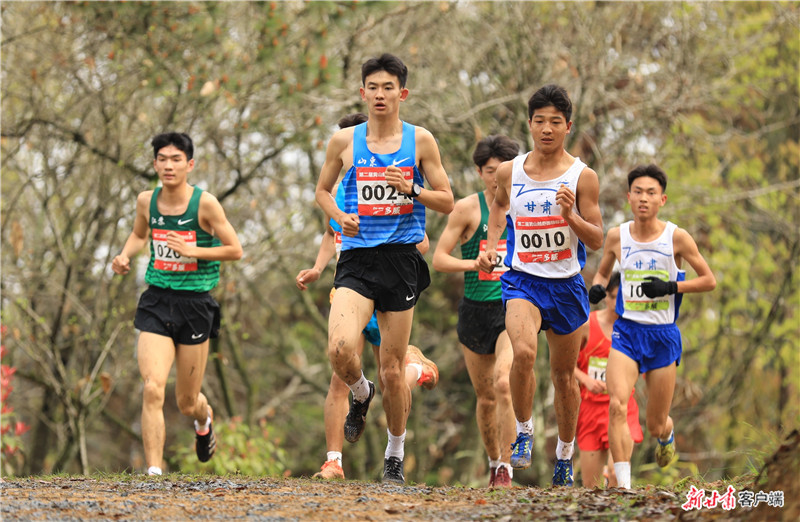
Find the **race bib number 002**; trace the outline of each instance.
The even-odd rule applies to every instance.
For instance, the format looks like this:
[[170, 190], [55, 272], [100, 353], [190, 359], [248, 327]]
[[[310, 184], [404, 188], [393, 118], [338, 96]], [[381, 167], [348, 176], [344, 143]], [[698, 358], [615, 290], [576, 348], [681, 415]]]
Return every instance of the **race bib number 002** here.
[[[495, 266], [492, 272], [490, 274], [479, 270], [479, 280], [484, 281], [499, 281], [502, 274], [508, 271], [508, 267], [504, 264], [507, 252], [506, 240], [498, 240], [497, 250], [497, 256]], [[487, 240], [480, 240], [479, 251], [482, 253], [486, 251]]]
[[[385, 180], [385, 167], [356, 167], [356, 183], [358, 191], [358, 216], [385, 216], [409, 214], [413, 212], [413, 201], [411, 197], [390, 186]], [[413, 182], [413, 167], [398, 167], [403, 173], [404, 178], [408, 181]]]
[[569, 226], [561, 216], [546, 216], [544, 217], [517, 217], [515, 223], [515, 249], [518, 259], [524, 263], [537, 263], [559, 261], [569, 259], [573, 256], [570, 246], [571, 242], [571, 235]]
[[[154, 268], [159, 270], [181, 272], [197, 271], [198, 267], [197, 259], [182, 256], [167, 246], [167, 236], [168, 230], [156, 229], [152, 229], [152, 236], [155, 257], [154, 260]], [[187, 245], [194, 246], [197, 244], [195, 231], [175, 231], [182, 236]]]
[[641, 284], [646, 281], [645, 277], [654, 276], [664, 281], [669, 281], [669, 273], [665, 270], [625, 270], [623, 293], [624, 309], [631, 311], [656, 311], [669, 309], [669, 297], [665, 296], [650, 298], [645, 295], [643, 290]]

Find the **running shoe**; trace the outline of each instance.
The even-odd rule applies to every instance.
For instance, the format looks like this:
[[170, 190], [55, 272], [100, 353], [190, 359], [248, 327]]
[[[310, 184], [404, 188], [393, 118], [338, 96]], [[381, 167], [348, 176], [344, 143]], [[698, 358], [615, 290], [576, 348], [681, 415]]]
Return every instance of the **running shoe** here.
[[573, 468], [571, 459], [563, 460], [557, 459], [556, 461], [552, 483], [553, 486], [562, 486], [573, 487]]
[[516, 440], [512, 445], [512, 454], [510, 460], [512, 468], [517, 469], [525, 469], [529, 467], [531, 463], [531, 456], [533, 440], [533, 436], [531, 434], [523, 433], [519, 433]]
[[364, 431], [367, 411], [375, 393], [375, 388], [373, 383], [369, 381], [369, 397], [363, 402], [352, 399], [347, 417], [344, 426], [344, 435], [346, 440], [351, 443], [357, 442]]
[[344, 480], [345, 476], [342, 468], [336, 459], [325, 462], [321, 467], [320, 471], [314, 474], [312, 478], [329, 480], [336, 479]]
[[195, 420], [195, 446], [197, 457], [200, 462], [208, 462], [215, 453], [216, 443], [212, 425], [213, 421], [213, 412], [209, 407], [209, 416], [212, 420], [209, 424], [208, 431], [203, 434], [199, 433], [197, 429], [197, 423]]
[[657, 445], [655, 451], [655, 457], [658, 465], [663, 468], [668, 466], [674, 458], [676, 450], [675, 451], [674, 432], [667, 442], [663, 442], [659, 439], [657, 439]]
[[384, 460], [384, 466], [382, 482], [395, 484], [404, 485], [405, 481], [403, 473], [404, 461], [397, 457], [389, 457]]
[[512, 483], [510, 474], [509, 469], [507, 464], [502, 464], [496, 468], [494, 480], [492, 486], [496, 488], [502, 488], [511, 487]]
[[490, 478], [488, 487], [492, 488], [495, 484], [497, 469], [496, 467], [490, 467]]
[[417, 382], [418, 385], [430, 390], [436, 387], [439, 378], [439, 374], [437, 365], [423, 355], [420, 349], [413, 345], [409, 345], [406, 358], [406, 364], [420, 364], [422, 368], [422, 373]]

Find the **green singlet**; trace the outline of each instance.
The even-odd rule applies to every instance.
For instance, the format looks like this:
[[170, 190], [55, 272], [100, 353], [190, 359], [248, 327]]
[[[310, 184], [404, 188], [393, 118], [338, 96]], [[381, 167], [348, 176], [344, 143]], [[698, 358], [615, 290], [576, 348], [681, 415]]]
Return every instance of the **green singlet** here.
[[[464, 297], [474, 301], [495, 301], [501, 299], [501, 283], [498, 281], [483, 281], [479, 279], [479, 272], [475, 271], [467, 271], [464, 275], [464, 282], [465, 288]], [[481, 218], [480, 223], [472, 237], [466, 242], [461, 245], [461, 249], [462, 259], [477, 259], [480, 249], [480, 244], [482, 240], [486, 240], [487, 235], [489, 210], [485, 198], [484, 194], [482, 191], [478, 193], [481, 213]], [[506, 239], [506, 233], [505, 229], [500, 239]]]
[[202, 190], [195, 186], [186, 212], [181, 215], [163, 215], [158, 212], [157, 199], [162, 187], [158, 187], [153, 192], [150, 204], [150, 227], [151, 231], [150, 258], [145, 278], [147, 284], [166, 289], [199, 292], [208, 292], [218, 284], [220, 262], [183, 257], [167, 246], [166, 235], [168, 231], [178, 231], [187, 243], [202, 247], [210, 247], [222, 245], [219, 240], [202, 229], [199, 224], [198, 210]]

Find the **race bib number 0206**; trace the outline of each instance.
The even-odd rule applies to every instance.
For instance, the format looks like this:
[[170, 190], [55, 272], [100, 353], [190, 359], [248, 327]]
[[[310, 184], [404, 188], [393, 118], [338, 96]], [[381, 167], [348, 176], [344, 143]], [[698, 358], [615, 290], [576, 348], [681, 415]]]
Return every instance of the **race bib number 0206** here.
[[[154, 254], [154, 268], [160, 270], [181, 272], [196, 271], [198, 267], [197, 259], [182, 256], [167, 246], [167, 236], [168, 230], [156, 229], [152, 229], [152, 235]], [[197, 244], [195, 231], [175, 231], [182, 236], [187, 245], [194, 246]]]
[[[407, 195], [390, 186], [385, 180], [385, 167], [356, 167], [356, 183], [358, 191], [358, 216], [385, 216], [409, 214], [413, 212], [413, 199]], [[403, 173], [404, 178], [408, 181], [413, 182], [413, 167], [398, 167]]]
[[526, 263], [536, 263], [560, 261], [572, 258], [570, 227], [561, 216], [546, 216], [544, 217], [517, 217], [515, 223], [515, 250], [520, 261]]
[[[508, 267], [504, 264], [507, 252], [506, 240], [498, 240], [497, 250], [497, 256], [495, 266], [492, 272], [490, 274], [479, 270], [479, 280], [486, 281], [499, 281], [502, 274], [508, 271]], [[486, 251], [487, 240], [481, 240], [479, 246], [479, 250], [481, 253]]]

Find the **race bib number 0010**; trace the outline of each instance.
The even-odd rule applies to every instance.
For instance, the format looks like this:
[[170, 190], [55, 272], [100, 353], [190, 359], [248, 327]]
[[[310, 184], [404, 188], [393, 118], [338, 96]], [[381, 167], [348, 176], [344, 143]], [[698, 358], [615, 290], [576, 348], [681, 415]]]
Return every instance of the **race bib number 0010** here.
[[515, 249], [518, 259], [524, 263], [536, 263], [560, 261], [572, 258], [570, 227], [561, 216], [546, 216], [544, 217], [517, 217], [515, 223]]
[[625, 283], [622, 289], [623, 293], [624, 309], [631, 311], [656, 311], [669, 309], [669, 297], [665, 296], [650, 298], [645, 295], [643, 290], [641, 284], [646, 281], [645, 277], [654, 276], [664, 281], [669, 281], [669, 273], [665, 270], [625, 270], [624, 275], [624, 279]]
[[[358, 216], [385, 216], [409, 214], [413, 212], [413, 199], [407, 195], [390, 186], [385, 180], [385, 167], [356, 167], [356, 183], [358, 191]], [[403, 173], [404, 178], [408, 181], [413, 182], [413, 167], [398, 167]]]
[[[506, 240], [498, 240], [497, 251], [497, 256], [495, 266], [491, 273], [487, 273], [483, 271], [479, 271], [479, 280], [484, 281], [499, 281], [502, 274], [508, 271], [508, 267], [504, 264], [507, 252]], [[480, 240], [479, 251], [482, 253], [486, 251], [487, 240]]]
[[[154, 253], [154, 268], [160, 270], [182, 272], [196, 271], [198, 267], [197, 259], [182, 256], [167, 246], [167, 236], [168, 230], [157, 229], [153, 229], [152, 234]], [[194, 246], [197, 244], [195, 231], [175, 231], [182, 236], [187, 245]]]

